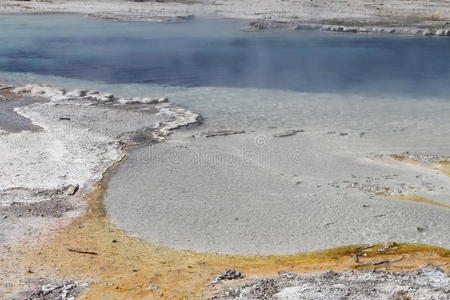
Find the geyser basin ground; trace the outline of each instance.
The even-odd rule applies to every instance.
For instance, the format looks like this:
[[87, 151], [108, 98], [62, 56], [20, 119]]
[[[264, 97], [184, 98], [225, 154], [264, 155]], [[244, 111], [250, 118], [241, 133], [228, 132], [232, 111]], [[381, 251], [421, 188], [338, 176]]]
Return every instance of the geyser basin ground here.
[[[205, 125], [176, 132], [166, 143], [134, 150], [112, 177], [105, 198], [106, 209], [114, 224], [131, 235], [178, 248], [227, 253], [293, 253], [356, 243], [395, 241], [416, 242], [449, 247], [449, 236], [440, 228], [448, 228], [449, 178], [433, 168], [442, 161], [449, 161], [449, 103], [447, 87], [450, 65], [447, 58], [450, 39], [429, 39], [299, 33], [246, 33], [239, 30], [241, 24], [230, 21], [199, 21], [182, 25], [115, 22], [70, 16], [28, 16], [14, 18], [6, 17], [0, 21], [9, 42], [0, 47], [0, 79], [13, 82], [44, 81], [63, 87], [96, 89], [124, 96], [164, 95], [205, 117]], [[389, 155], [400, 155], [407, 151], [425, 161], [419, 165], [396, 161]], [[215, 135], [213, 131], [231, 129], [242, 133], [228, 136]], [[422, 199], [425, 203], [394, 199]], [[299, 131], [294, 135], [287, 134], [286, 130]]]

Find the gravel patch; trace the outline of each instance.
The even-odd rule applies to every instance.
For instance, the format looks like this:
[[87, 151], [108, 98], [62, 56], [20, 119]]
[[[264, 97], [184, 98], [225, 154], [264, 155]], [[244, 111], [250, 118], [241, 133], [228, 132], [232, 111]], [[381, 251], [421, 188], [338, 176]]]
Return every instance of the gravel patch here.
[[331, 271], [316, 275], [282, 274], [277, 278], [264, 279], [236, 288], [231, 288], [212, 298], [216, 300], [233, 300], [237, 299], [256, 300], [312, 300], [325, 299], [329, 300], [340, 299], [362, 299], [407, 300], [411, 299], [418, 300], [432, 299], [439, 300], [447, 300], [450, 293], [450, 278], [448, 272], [433, 266], [425, 266], [418, 270], [403, 272], [396, 272], [384, 270], [350, 271], [339, 273]]

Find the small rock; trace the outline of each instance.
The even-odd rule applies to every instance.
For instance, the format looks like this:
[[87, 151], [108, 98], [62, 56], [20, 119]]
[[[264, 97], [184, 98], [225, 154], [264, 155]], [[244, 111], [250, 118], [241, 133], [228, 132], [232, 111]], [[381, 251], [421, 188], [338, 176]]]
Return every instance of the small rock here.
[[102, 94], [95, 95], [91, 95], [91, 98], [100, 102], [109, 102], [115, 100], [115, 99], [114, 95], [107, 93], [100, 93]]
[[77, 89], [70, 91], [66, 93], [66, 96], [72, 97], [76, 97], [77, 98], [87, 96], [85, 95], [89, 92], [87, 90]]
[[300, 30], [309, 31], [322, 29], [322, 26], [314, 24], [299, 24], [293, 29], [296, 30]]
[[201, 134], [206, 137], [225, 136], [229, 135], [240, 134], [245, 133], [245, 131], [241, 130], [223, 129], [225, 130], [213, 130], [202, 132]]
[[43, 293], [47, 294], [52, 291], [58, 288], [58, 286], [52, 285], [51, 284], [48, 284], [43, 286], [42, 285], [41, 289]]
[[155, 285], [151, 285], [146, 289], [148, 290], [152, 290], [152, 291], [160, 289], [158, 288], [160, 287]]
[[417, 227], [417, 231], [420, 232], [424, 232], [427, 230], [425, 228], [421, 227]]
[[292, 136], [300, 132], [304, 132], [304, 130], [295, 130], [289, 129], [291, 130], [285, 130], [278, 132], [274, 134], [274, 137], [285, 137]]
[[252, 21], [254, 22], [250, 22], [248, 26], [244, 27], [243, 30], [248, 31], [263, 31], [267, 29], [269, 24], [263, 21]]
[[220, 283], [225, 280], [234, 280], [241, 279], [245, 277], [245, 275], [238, 271], [234, 269], [227, 269], [224, 273], [216, 277], [209, 285], [211, 286], [216, 285]]
[[433, 32], [431, 30], [427, 29], [425, 29], [422, 33], [423, 36], [429, 36], [433, 35]]
[[388, 298], [390, 300], [411, 300], [411, 297], [408, 296], [408, 292], [403, 290], [399, 290], [401, 291], [396, 291], [391, 294]]
[[158, 103], [165, 103], [169, 102], [169, 98], [167, 97], [162, 97], [158, 99]]
[[386, 243], [383, 248], [378, 249], [379, 252], [385, 252], [393, 249], [398, 247], [398, 245], [394, 242], [388, 242], [390, 243]]
[[25, 298], [26, 300], [45, 299], [58, 299], [71, 300], [76, 298], [80, 294], [82, 286], [78, 285], [71, 281], [66, 281], [59, 284], [47, 284], [40, 287], [32, 293], [29, 297]]
[[344, 28], [344, 32], [353, 33], [357, 33], [358, 31], [358, 29], [357, 28], [347, 27], [348, 28]]
[[[195, 15], [191, 14], [187, 15], [177, 16], [176, 19], [177, 22], [186, 22], [191, 21], [195, 19]], [[155, 0], [158, 2], [163, 2], [166, 0]]]
[[145, 97], [147, 98], [142, 98], [141, 102], [147, 104], [157, 104], [159, 103], [159, 99], [157, 98]]
[[445, 30], [443, 29], [438, 29], [437, 31], [436, 29], [435, 35], [440, 36], [444, 36], [445, 34]]
[[68, 195], [75, 195], [76, 193], [79, 189], [79, 185], [71, 185], [66, 189], [65, 194]]

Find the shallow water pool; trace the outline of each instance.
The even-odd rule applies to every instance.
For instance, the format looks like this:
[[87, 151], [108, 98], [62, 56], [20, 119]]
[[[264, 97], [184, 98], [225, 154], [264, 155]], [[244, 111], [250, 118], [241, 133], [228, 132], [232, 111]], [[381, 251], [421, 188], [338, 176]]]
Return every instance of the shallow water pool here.
[[234, 20], [198, 20], [184, 24], [131, 22], [121, 22], [68, 15], [48, 15], [44, 16], [0, 16], [0, 72], [22, 72], [118, 84], [157, 84], [188, 87], [245, 87], [295, 90], [303, 92], [362, 93], [446, 96], [450, 75], [450, 38], [436, 38], [401, 37], [310, 32], [244, 32], [239, 29], [246, 23]]

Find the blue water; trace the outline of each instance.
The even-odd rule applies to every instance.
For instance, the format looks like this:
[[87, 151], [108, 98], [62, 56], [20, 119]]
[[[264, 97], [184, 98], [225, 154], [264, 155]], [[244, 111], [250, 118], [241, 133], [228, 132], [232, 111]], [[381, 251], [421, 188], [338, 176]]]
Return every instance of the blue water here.
[[23, 72], [110, 83], [147, 83], [191, 87], [213, 86], [220, 87], [244, 87], [282, 89], [306, 92], [361, 93], [400, 94], [426, 96], [447, 96], [450, 82], [450, 38], [425, 38], [301, 32], [272, 32], [254, 33], [240, 31], [243, 22], [230, 20], [224, 21], [199, 20], [184, 24], [121, 22], [68, 15], [47, 15], [43, 16], [0, 16], [0, 72]]

